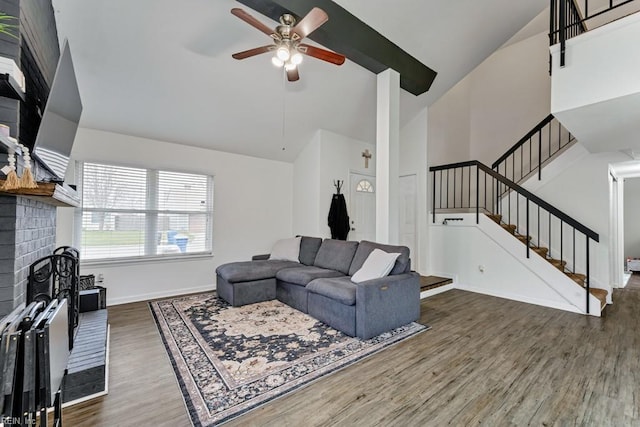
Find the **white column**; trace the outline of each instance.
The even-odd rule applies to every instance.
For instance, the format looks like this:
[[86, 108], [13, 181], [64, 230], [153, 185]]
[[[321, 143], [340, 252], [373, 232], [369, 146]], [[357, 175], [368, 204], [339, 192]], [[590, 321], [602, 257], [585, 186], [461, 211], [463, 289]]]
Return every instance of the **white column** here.
[[377, 75], [376, 169], [376, 242], [397, 244], [399, 240], [398, 191], [399, 177], [399, 114], [400, 74], [394, 70], [389, 69]]

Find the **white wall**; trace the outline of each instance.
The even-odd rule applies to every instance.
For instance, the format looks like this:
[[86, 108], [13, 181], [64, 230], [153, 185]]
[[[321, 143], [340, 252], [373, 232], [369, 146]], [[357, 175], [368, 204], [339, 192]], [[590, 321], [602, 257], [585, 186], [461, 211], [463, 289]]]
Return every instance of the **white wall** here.
[[551, 111], [576, 138], [591, 152], [608, 152], [616, 150], [640, 149], [640, 81], [637, 77], [640, 72], [640, 51], [637, 47], [637, 42], [640, 38], [640, 13], [635, 13], [566, 41], [565, 67], [560, 67], [559, 44], [551, 47], [553, 62]]
[[[335, 192], [334, 181], [341, 180], [345, 182], [342, 190], [349, 208], [349, 173], [354, 172], [375, 176], [375, 145], [347, 137], [325, 130], [318, 130], [312, 139], [301, 153], [294, 163], [294, 207], [293, 230], [294, 234], [302, 234], [327, 238], [332, 236], [327, 222], [332, 196]], [[367, 148], [374, 156], [369, 161], [369, 167], [365, 169], [362, 154]]]
[[624, 257], [640, 258], [640, 178], [626, 178], [624, 181]]
[[497, 51], [481, 64], [469, 75], [470, 83], [469, 103], [470, 109], [470, 158], [482, 161], [489, 166], [550, 113], [550, 91], [551, 81], [548, 70], [548, 34], [541, 33]]
[[321, 233], [319, 226], [321, 217], [319, 192], [320, 190], [320, 170], [321, 132], [317, 130], [312, 139], [301, 152], [295, 161], [293, 167], [294, 178], [293, 181], [293, 229], [295, 234], [311, 236], [317, 236]]
[[640, 92], [640, 81], [637, 77], [640, 70], [640, 56], [636, 44], [640, 36], [640, 14], [634, 14], [566, 41], [565, 68], [559, 68], [559, 45], [553, 46], [554, 64], [551, 106], [553, 112], [569, 110]]
[[546, 33], [541, 33], [505, 47], [495, 52], [429, 108], [428, 128], [429, 140], [429, 165], [438, 165], [475, 159], [490, 164], [550, 113], [550, 80], [548, 72], [548, 38]]
[[469, 160], [470, 152], [470, 128], [469, 93], [469, 80], [465, 78], [452, 88], [429, 108], [428, 121], [428, 155], [429, 165], [439, 165]]
[[427, 275], [430, 269], [428, 262], [428, 204], [427, 197], [430, 193], [428, 185], [428, 161], [427, 157], [428, 121], [428, 112], [426, 108], [420, 112], [400, 130], [400, 176], [415, 174], [417, 179], [417, 224], [416, 249], [417, 253], [411, 254], [413, 264], [412, 268], [422, 274]]
[[[376, 152], [374, 144], [350, 138], [325, 130], [321, 130], [320, 185], [319, 195], [320, 199], [320, 218], [319, 225], [320, 235], [324, 237], [331, 237], [330, 229], [327, 224], [327, 219], [332, 197], [335, 191], [333, 180], [344, 180], [345, 183], [342, 190], [345, 195], [348, 208], [350, 199], [349, 182], [349, 173], [353, 172], [375, 176], [376, 172], [375, 160]], [[367, 148], [373, 157], [369, 161], [369, 167], [365, 169], [362, 154]]]
[[[202, 259], [125, 264], [121, 263], [107, 266], [83, 267], [81, 273], [104, 274], [105, 285], [108, 289], [108, 303], [113, 304], [215, 288], [215, 267], [226, 262], [250, 259], [251, 255], [268, 252], [275, 240], [292, 235], [293, 189], [293, 164], [267, 160], [101, 131], [88, 129], [79, 129], [71, 156], [76, 160], [104, 162], [141, 167], [148, 167], [214, 175], [214, 207], [213, 246], [214, 256]], [[58, 244], [73, 244], [73, 209], [59, 209]]]

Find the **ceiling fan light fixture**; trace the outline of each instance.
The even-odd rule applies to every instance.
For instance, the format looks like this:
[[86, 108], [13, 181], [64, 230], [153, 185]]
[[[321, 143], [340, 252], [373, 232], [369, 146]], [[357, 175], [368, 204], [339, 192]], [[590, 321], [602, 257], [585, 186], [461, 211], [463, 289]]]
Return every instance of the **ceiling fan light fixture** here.
[[277, 57], [282, 61], [286, 61], [289, 60], [290, 56], [291, 56], [289, 50], [286, 46], [281, 46], [277, 49], [276, 53]]
[[303, 57], [301, 53], [296, 51], [291, 57], [291, 61], [293, 64], [298, 65], [302, 63], [303, 59]]
[[321, 8], [315, 7], [298, 21], [292, 14], [283, 14], [280, 18], [280, 25], [272, 29], [240, 8], [232, 8], [231, 13], [248, 24], [269, 36], [272, 40], [273, 44], [259, 47], [240, 52], [234, 53], [232, 58], [239, 60], [270, 52], [274, 55], [271, 59], [273, 65], [279, 68], [285, 67], [288, 82], [294, 82], [300, 79], [298, 67], [303, 61], [303, 55], [308, 56], [337, 65], [341, 65], [345, 62], [346, 56], [327, 50], [300, 42], [306, 37], [321, 26], [329, 19], [327, 14]]

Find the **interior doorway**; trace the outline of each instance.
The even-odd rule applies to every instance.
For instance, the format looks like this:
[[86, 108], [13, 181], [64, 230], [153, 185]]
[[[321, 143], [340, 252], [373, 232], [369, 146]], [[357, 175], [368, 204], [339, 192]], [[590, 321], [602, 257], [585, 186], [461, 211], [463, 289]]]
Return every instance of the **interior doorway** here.
[[609, 266], [610, 276], [610, 280], [613, 287], [625, 287], [625, 268], [626, 264], [625, 243], [625, 198], [624, 196], [625, 180], [640, 178], [640, 161], [633, 161], [609, 165], [610, 210], [609, 228], [611, 240]]
[[366, 240], [375, 241], [376, 218], [376, 210], [375, 177], [367, 175], [351, 172], [350, 177], [349, 212], [351, 229], [348, 236], [348, 240], [355, 241]]
[[418, 270], [418, 261], [420, 258], [417, 249], [418, 248], [417, 241], [417, 175], [413, 174], [410, 175], [400, 176], [399, 183], [399, 234], [400, 244], [408, 247], [410, 251], [411, 257], [414, 264], [412, 267], [414, 270]]

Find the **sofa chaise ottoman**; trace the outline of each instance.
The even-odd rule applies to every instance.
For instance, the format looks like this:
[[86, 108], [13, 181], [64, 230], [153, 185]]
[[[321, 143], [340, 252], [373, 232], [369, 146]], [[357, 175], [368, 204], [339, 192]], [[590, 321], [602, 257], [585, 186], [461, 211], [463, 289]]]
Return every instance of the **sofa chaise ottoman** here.
[[300, 241], [299, 256], [298, 261], [269, 259], [269, 255], [257, 255], [250, 261], [228, 263], [220, 266], [216, 269], [217, 281], [216, 287], [218, 296], [233, 306], [239, 306], [276, 299], [276, 273], [285, 268], [290, 268], [313, 264], [317, 252], [322, 242], [321, 238], [301, 236]]

